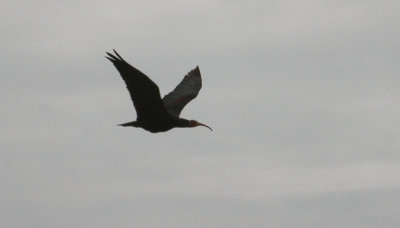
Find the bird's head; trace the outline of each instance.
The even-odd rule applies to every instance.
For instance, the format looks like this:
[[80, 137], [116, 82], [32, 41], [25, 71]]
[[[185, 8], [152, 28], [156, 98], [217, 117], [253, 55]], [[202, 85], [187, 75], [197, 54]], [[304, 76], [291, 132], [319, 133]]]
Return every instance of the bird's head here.
[[190, 120], [188, 126], [189, 127], [193, 127], [202, 126], [206, 127], [212, 131], [213, 131], [210, 127], [195, 120]]

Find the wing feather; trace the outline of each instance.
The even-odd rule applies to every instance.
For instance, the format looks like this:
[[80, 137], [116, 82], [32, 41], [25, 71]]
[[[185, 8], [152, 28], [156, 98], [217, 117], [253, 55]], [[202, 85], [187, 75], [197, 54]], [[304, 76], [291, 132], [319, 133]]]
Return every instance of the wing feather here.
[[173, 91], [167, 94], [163, 99], [163, 103], [169, 114], [174, 115], [172, 116], [178, 117], [185, 106], [192, 100], [197, 96], [202, 86], [201, 74], [198, 66], [188, 73]]
[[114, 50], [115, 56], [113, 54], [106, 52], [108, 56], [105, 57], [110, 60], [114, 65], [119, 72], [123, 80], [124, 80], [137, 113], [137, 119], [150, 119], [159, 118], [160, 115], [167, 115], [167, 112], [162, 102], [158, 86], [149, 78], [143, 73], [129, 64]]

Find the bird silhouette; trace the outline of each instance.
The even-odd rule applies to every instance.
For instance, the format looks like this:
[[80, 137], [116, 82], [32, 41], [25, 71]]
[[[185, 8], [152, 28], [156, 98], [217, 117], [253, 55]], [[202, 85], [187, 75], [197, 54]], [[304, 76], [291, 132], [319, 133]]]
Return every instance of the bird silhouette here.
[[119, 72], [126, 85], [137, 114], [137, 120], [121, 124], [119, 126], [129, 127], [127, 126], [142, 128], [153, 133], [164, 132], [176, 127], [183, 128], [201, 126], [207, 127], [212, 130], [210, 127], [195, 120], [189, 120], [179, 117], [182, 110], [187, 104], [197, 96], [202, 86], [201, 74], [198, 66], [187, 74], [174, 90], [161, 99], [159, 88], [152, 80], [143, 73], [128, 63], [114, 50], [115, 55], [108, 52], [106, 52], [108, 56], [104, 56], [111, 61]]

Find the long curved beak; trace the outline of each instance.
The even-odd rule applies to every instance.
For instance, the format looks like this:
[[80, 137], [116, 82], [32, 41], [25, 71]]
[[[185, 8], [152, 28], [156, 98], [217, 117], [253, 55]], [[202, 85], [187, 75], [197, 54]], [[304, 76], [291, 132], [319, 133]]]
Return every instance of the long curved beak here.
[[213, 131], [212, 128], [211, 128], [208, 126], [204, 124], [197, 122], [197, 126], [202, 126], [206, 127], [212, 131]]

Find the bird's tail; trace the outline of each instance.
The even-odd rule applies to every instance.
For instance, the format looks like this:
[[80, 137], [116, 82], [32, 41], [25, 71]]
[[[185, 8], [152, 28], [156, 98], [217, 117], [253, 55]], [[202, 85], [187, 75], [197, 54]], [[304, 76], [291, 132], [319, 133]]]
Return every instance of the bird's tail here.
[[133, 122], [129, 122], [117, 125], [119, 126], [128, 127], [126, 126], [138, 127], [137, 122], [135, 121], [131, 121]]

